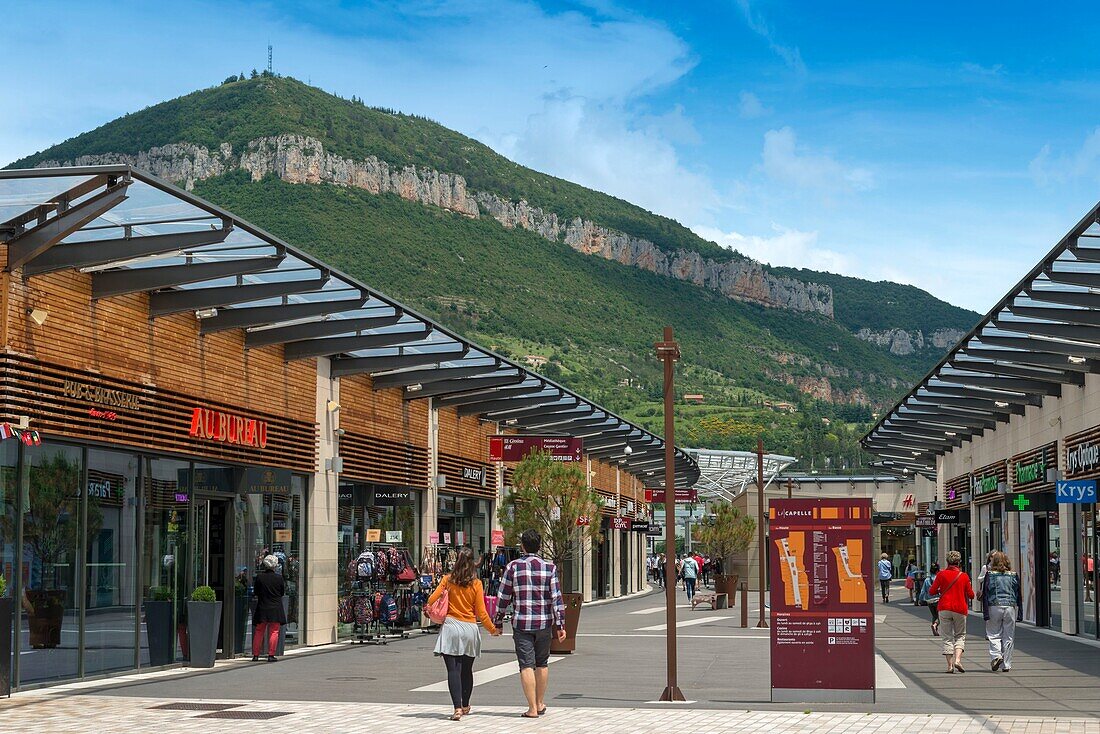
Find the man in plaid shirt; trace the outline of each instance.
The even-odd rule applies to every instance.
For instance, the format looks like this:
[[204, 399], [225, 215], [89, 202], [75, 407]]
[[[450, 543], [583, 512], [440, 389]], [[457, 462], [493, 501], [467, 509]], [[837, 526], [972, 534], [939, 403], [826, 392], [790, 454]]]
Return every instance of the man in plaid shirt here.
[[548, 665], [551, 642], [551, 628], [555, 628], [558, 641], [564, 641], [566, 635], [564, 627], [565, 611], [554, 564], [536, 555], [542, 544], [541, 536], [535, 530], [527, 530], [519, 538], [525, 554], [507, 565], [498, 593], [497, 617], [501, 618], [506, 608], [511, 605], [514, 610], [512, 621], [514, 644], [519, 664], [521, 685], [528, 704], [528, 711], [522, 715], [527, 718], [536, 718], [546, 713], [545, 696], [548, 685]]

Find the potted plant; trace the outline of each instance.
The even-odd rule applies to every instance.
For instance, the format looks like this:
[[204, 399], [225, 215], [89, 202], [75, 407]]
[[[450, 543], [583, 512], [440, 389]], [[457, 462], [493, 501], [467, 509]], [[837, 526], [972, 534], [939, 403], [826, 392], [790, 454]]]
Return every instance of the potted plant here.
[[[543, 538], [542, 554], [549, 557], [557, 568], [558, 580], [561, 585], [564, 564], [573, 559], [577, 549], [586, 539], [595, 544], [602, 542], [599, 519], [602, 502], [594, 490], [588, 486], [583, 470], [571, 464], [553, 460], [547, 452], [535, 451], [518, 463], [513, 473], [512, 488], [502, 503], [498, 515], [508, 544], [516, 545], [523, 531], [534, 528]], [[574, 651], [583, 595], [578, 593], [563, 593], [565, 608], [566, 640], [559, 643], [555, 637], [552, 646], [553, 652], [566, 653]]]
[[245, 651], [248, 617], [250, 606], [250, 602], [248, 594], [248, 582], [246, 570], [242, 569], [235, 578], [234, 589], [234, 652], [239, 654]]
[[144, 607], [150, 666], [161, 666], [171, 664], [174, 659], [174, 647], [175, 635], [174, 610], [175, 604], [171, 588], [164, 586], [151, 587], [149, 592], [150, 598], [144, 601]]
[[11, 690], [11, 669], [12, 653], [11, 646], [13, 623], [13, 600], [7, 593], [7, 583], [5, 577], [0, 573], [0, 695], [10, 696]]
[[[29, 641], [32, 648], [54, 648], [60, 644], [66, 605], [73, 583], [73, 559], [80, 544], [81, 472], [79, 464], [60, 451], [53, 455], [40, 457], [30, 468], [26, 510], [23, 515], [23, 541], [25, 548], [25, 561], [30, 571], [22, 595], [22, 605], [27, 613]], [[102, 524], [102, 514], [97, 505], [89, 503], [87, 518], [88, 538], [97, 534]], [[7, 513], [0, 516], [0, 529], [9, 537], [16, 537], [15, 518]]]
[[216, 655], [218, 638], [221, 625], [222, 602], [217, 600], [214, 589], [209, 586], [199, 586], [194, 591], [187, 605], [188, 615], [188, 635], [190, 643], [190, 667], [213, 667]]
[[695, 536], [710, 557], [718, 560], [721, 565], [722, 573], [715, 573], [715, 592], [728, 594], [727, 602], [732, 607], [734, 602], [739, 575], [733, 572], [735, 554], [743, 552], [749, 547], [756, 531], [756, 523], [754, 518], [742, 514], [739, 509], [728, 503], [717, 503], [711, 506], [712, 511], [696, 528]]

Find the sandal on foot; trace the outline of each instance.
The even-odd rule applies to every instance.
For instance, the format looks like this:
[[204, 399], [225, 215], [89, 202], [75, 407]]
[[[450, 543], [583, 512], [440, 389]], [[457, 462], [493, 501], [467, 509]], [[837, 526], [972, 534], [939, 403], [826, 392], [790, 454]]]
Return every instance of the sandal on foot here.
[[537, 713], [533, 716], [529, 715], [528, 712], [524, 712], [520, 715], [522, 718], [535, 719], [539, 718]]
[[470, 714], [471, 710], [471, 707], [467, 706], [468, 707], [463, 707], [462, 711], [462, 715], [466, 715]]
[[960, 673], [964, 673], [966, 672], [963, 667], [959, 664], [955, 664], [954, 667], [955, 670]]
[[545, 706], [537, 711], [538, 715], [541, 716], [545, 715], [547, 710], [547, 706], [546, 708]]

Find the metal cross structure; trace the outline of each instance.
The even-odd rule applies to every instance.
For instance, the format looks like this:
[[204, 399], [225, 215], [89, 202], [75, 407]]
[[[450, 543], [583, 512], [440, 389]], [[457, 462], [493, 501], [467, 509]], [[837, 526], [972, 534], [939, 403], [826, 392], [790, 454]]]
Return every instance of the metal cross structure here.
[[[731, 501], [745, 492], [747, 486], [757, 481], [758, 459], [756, 451], [735, 451], [687, 448], [683, 450], [698, 463], [700, 475], [695, 487], [702, 500], [712, 500]], [[764, 482], [766, 487], [772, 483], [778, 475], [798, 459], [794, 457], [776, 454], [764, 454]]]

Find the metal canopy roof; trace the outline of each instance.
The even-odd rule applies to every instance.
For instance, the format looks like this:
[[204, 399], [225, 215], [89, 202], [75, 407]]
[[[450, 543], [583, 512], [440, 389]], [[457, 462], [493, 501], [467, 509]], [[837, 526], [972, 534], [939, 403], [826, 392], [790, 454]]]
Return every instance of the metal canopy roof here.
[[1059, 397], [1065, 385], [1083, 386], [1085, 372], [1100, 373], [1100, 209], [1099, 203], [1029, 272], [994, 307], [905, 397], [892, 407], [861, 441], [863, 447], [883, 460], [872, 465], [894, 472], [919, 474], [935, 478], [936, 457], [1020, 413], [1029, 405], [1040, 405], [1046, 397]]
[[[699, 464], [700, 476], [695, 487], [703, 498], [731, 501], [744, 492], [747, 486], [756, 482], [758, 469], [758, 457], [754, 451], [730, 451], [688, 448], [684, 450]], [[795, 457], [772, 454], [764, 454], [764, 472], [765, 488], [775, 479], [778, 474], [797, 460]]]
[[[376, 389], [400, 388], [406, 401], [433, 397], [438, 404], [456, 406], [461, 413], [540, 433], [585, 436], [590, 455], [610, 460], [639, 477], [647, 476], [655, 454], [643, 449], [663, 447], [663, 440], [523, 366], [482, 347], [225, 210], [142, 171], [124, 165], [0, 171], [0, 243], [7, 246], [9, 271], [20, 267], [30, 277], [68, 268], [91, 274], [93, 299], [148, 291], [151, 317], [191, 311], [199, 320], [202, 335], [230, 329], [245, 329], [245, 348], [283, 343], [286, 360], [331, 356], [333, 376], [371, 373]], [[676, 486], [691, 487], [700, 475], [694, 459], [676, 449]]]

